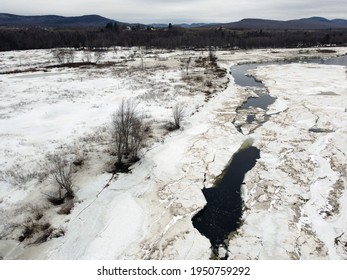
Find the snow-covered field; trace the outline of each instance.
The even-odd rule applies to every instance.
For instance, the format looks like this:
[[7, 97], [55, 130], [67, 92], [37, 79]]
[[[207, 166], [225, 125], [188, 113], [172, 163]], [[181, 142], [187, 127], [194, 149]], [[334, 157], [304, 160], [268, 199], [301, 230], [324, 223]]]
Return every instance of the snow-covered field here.
[[[228, 258], [233, 259], [346, 259], [347, 225], [346, 209], [347, 91], [346, 67], [298, 63], [260, 67], [253, 73], [277, 99], [267, 112], [272, 114], [270, 120], [249, 135], [242, 135], [233, 124], [237, 108], [250, 95], [249, 91], [236, 85], [228, 73], [230, 66], [240, 63], [261, 62], [309, 57], [326, 57], [346, 54], [347, 48], [334, 48], [336, 53], [322, 52], [316, 49], [233, 51], [216, 51], [218, 68], [210, 65], [207, 51], [176, 51], [124, 49], [110, 50], [97, 65], [76, 67], [46, 68], [56, 64], [51, 51], [41, 50], [0, 53], [0, 223], [0, 258], [9, 259], [208, 259], [211, 255], [210, 242], [192, 226], [191, 219], [206, 203], [201, 191], [202, 187], [212, 187], [215, 179], [245, 140], [253, 137], [254, 143], [261, 151], [261, 157], [256, 165], [246, 176], [243, 192], [245, 206], [242, 227], [230, 236]], [[138, 101], [138, 110], [144, 114], [149, 133], [139, 161], [132, 166], [130, 173], [113, 175], [109, 171], [116, 159], [111, 153], [110, 134], [111, 116], [125, 97]], [[76, 195], [71, 213], [61, 214], [69, 205], [54, 206], [46, 199], [56, 191], [50, 163], [53, 154], [58, 154], [72, 162], [84, 162], [75, 168], [73, 176], [74, 191]], [[164, 127], [171, 119], [172, 106], [184, 104], [185, 116], [180, 130], [169, 132]], [[82, 52], [77, 52], [75, 61], [82, 61], [84, 57]], [[26, 230], [27, 238], [19, 241]], [[187, 76], [187, 62], [190, 57], [190, 62]]]

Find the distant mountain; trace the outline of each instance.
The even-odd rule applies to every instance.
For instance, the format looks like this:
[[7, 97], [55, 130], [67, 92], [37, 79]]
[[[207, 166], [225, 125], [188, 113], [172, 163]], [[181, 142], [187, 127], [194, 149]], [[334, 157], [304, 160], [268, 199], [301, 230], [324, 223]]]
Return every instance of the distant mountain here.
[[2, 13], [0, 13], [0, 26], [17, 27], [35, 27], [33, 26], [42, 27], [104, 27], [107, 23], [116, 21], [96, 15], [88, 15], [72, 17], [66, 17], [54, 15], [32, 16], [24, 16]]
[[191, 28], [206, 27], [219, 25], [222, 23], [198, 23], [186, 24], [182, 23], [184, 24], [178, 24], [178, 26], [185, 28]]
[[236, 22], [219, 25], [224, 28], [243, 29], [291, 29], [304, 30], [333, 29], [347, 29], [347, 20], [341, 19], [329, 20], [325, 18], [319, 17], [313, 17], [307, 18], [294, 20], [282, 21], [276, 20], [258, 19], [252, 18], [246, 19]]
[[[178, 26], [184, 28], [196, 28], [201, 27], [216, 26], [222, 24], [220, 23], [193, 23], [191, 24], [182, 23], [178, 24], [173, 24], [173, 26]], [[151, 26], [155, 28], [167, 28], [168, 26], [168, 24], [156, 23], [152, 24], [149, 24], [149, 26]]]
[[[178, 24], [174, 24], [174, 26], [179, 26], [183, 28], [197, 28], [201, 27], [203, 28], [214, 27], [212, 28], [221, 27], [235, 29], [285, 29], [308, 30], [331, 29], [347, 29], [347, 20], [341, 19], [328, 20], [328, 19], [321, 17], [312, 17], [310, 18], [305, 18], [301, 19], [284, 21], [276, 20], [261, 19], [251, 18], [242, 19], [241, 21], [229, 23], [200, 23], [184, 24], [186, 23]], [[167, 28], [168, 24], [152, 24], [151, 26], [158, 28]]]
[[335, 23], [337, 24], [347, 26], [347, 20], [343, 19], [335, 19], [331, 21]]
[[[24, 16], [2, 13], [0, 13], [0, 26], [17, 27], [51, 27], [70, 28], [93, 27], [103, 27], [110, 22], [116, 22], [125, 25], [144, 28], [147, 26], [158, 28], [167, 28], [169, 24], [150, 24], [152, 25], [122, 23], [114, 20], [97, 15], [88, 15], [72, 17], [67, 17], [54, 15], [32, 16]], [[179, 26], [183, 28], [199, 28], [220, 27], [236, 29], [296, 29], [303, 30], [307, 29], [311, 30], [326, 29], [347, 29], [347, 20], [343, 19], [337, 19], [331, 20], [321, 17], [312, 17], [300, 19], [284, 21], [263, 19], [249, 18], [237, 22], [225, 23], [210, 23], [174, 24], [174, 26]]]

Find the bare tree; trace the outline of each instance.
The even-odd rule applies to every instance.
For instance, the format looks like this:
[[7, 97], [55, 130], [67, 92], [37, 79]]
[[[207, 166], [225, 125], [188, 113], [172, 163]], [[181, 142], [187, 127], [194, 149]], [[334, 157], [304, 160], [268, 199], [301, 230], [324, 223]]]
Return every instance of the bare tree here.
[[75, 58], [75, 51], [73, 49], [70, 49], [66, 50], [66, 59], [68, 63], [73, 63]]
[[136, 116], [132, 121], [129, 136], [128, 143], [129, 141], [129, 150], [130, 160], [134, 162], [138, 160], [138, 153], [140, 149], [144, 139], [144, 129], [143, 120], [142, 116]]
[[186, 74], [188, 77], [189, 73], [189, 66], [191, 61], [191, 57], [189, 57], [186, 62]]
[[94, 49], [94, 57], [95, 63], [98, 63], [105, 55], [107, 51], [105, 50], [107, 49], [101, 48], [97, 48], [99, 49]]
[[107, 49], [105, 48], [85, 48], [83, 52], [84, 61], [90, 63], [97, 63], [104, 57], [107, 52]]
[[119, 124], [114, 118], [112, 122], [113, 122], [112, 141], [112, 145], [116, 154], [117, 158], [116, 164], [121, 166], [123, 154], [123, 137], [120, 129], [119, 128]]
[[83, 56], [85, 61], [89, 63], [89, 61], [90, 63], [92, 59], [92, 55], [90, 50], [88, 49], [84, 49], [83, 52]]
[[58, 185], [59, 191], [59, 199], [63, 199], [63, 192], [65, 191], [64, 197], [74, 198], [74, 193], [72, 189], [73, 186], [72, 181], [72, 165], [67, 163], [62, 157], [58, 155], [54, 155], [52, 159], [53, 167], [53, 176], [55, 181]]
[[141, 69], [143, 72], [144, 68], [144, 53], [142, 47], [138, 48], [140, 49], [140, 53], [141, 63]]
[[179, 129], [181, 125], [181, 123], [184, 117], [184, 108], [183, 104], [177, 103], [172, 109], [172, 113], [174, 121], [173, 126], [174, 129]]
[[121, 104], [117, 110], [112, 116], [112, 143], [115, 149], [115, 152], [117, 156], [117, 165], [122, 165], [123, 156], [128, 157], [130, 156], [130, 160], [135, 160], [138, 156], [138, 152], [144, 139], [143, 127], [143, 119], [136, 110], [137, 104], [130, 100], [122, 100]]
[[211, 64], [215, 64], [217, 59], [217, 58], [213, 49], [210, 45], [209, 47], [209, 59]]
[[73, 49], [69, 49], [59, 48], [60, 49], [56, 49], [52, 52], [54, 57], [57, 61], [57, 62], [62, 64], [63, 63], [74, 63], [75, 53]]
[[122, 100], [122, 103], [118, 109], [112, 116], [112, 145], [114, 146], [114, 150], [117, 156], [117, 164], [120, 165], [122, 161], [123, 151], [123, 146], [124, 140], [123, 129], [124, 121], [123, 123], [124, 109], [124, 105]]
[[54, 49], [52, 53], [54, 57], [57, 61], [59, 63], [64, 63], [65, 57], [65, 53], [63, 49]]
[[137, 104], [132, 101], [133, 100], [127, 99], [129, 100], [122, 100], [122, 102], [120, 106], [118, 111], [121, 122], [121, 131], [124, 139], [123, 144], [124, 148], [123, 149], [123, 153], [127, 156], [129, 155], [130, 151], [129, 144], [129, 140], [132, 127], [132, 126], [135, 121], [137, 117], [137, 113], [136, 110]]
[[115, 54], [116, 56], [118, 51], [117, 47], [114, 46], [113, 49], [114, 53], [113, 54], [113, 58], [115, 58]]

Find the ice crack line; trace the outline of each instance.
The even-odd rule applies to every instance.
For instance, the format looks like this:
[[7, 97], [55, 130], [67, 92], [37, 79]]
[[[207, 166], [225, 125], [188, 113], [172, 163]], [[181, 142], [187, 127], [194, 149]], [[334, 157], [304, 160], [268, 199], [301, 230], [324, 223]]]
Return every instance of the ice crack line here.
[[76, 215], [74, 219], [73, 219], [70, 221], [74, 221], [87, 209], [96, 201], [101, 193], [108, 187], [110, 183], [114, 178], [116, 174], [117, 173], [113, 173], [111, 177], [102, 189], [97, 193], [95, 198], [84, 208]]

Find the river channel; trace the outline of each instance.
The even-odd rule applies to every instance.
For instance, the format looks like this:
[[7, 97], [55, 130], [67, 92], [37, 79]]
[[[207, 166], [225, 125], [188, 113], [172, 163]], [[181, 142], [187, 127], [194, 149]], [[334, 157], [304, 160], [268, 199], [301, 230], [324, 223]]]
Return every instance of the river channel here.
[[[216, 181], [213, 187], [202, 190], [207, 202], [206, 206], [192, 218], [193, 226], [198, 229], [200, 233], [207, 237], [211, 241], [213, 255], [218, 258], [218, 248], [223, 247], [227, 249], [227, 239], [230, 233], [234, 231], [239, 227], [242, 214], [243, 201], [241, 195], [241, 186], [244, 180], [246, 173], [254, 167], [261, 154], [259, 149], [251, 145], [247, 145], [240, 148], [232, 157], [231, 161]], [[263, 84], [247, 73], [260, 66], [279, 64], [287, 64], [291, 62], [278, 61], [280, 62], [259, 63], [238, 65], [232, 67], [230, 72], [238, 86], [252, 91], [252, 96], [248, 98], [237, 108], [236, 117], [233, 123], [242, 134], [251, 134], [261, 125], [268, 120], [271, 116], [267, 114], [268, 107], [276, 101], [276, 98], [271, 96]], [[340, 65], [347, 66], [347, 56], [343, 56], [324, 60], [322, 59], [310, 59], [303, 61], [296, 61], [296, 63], [314, 63], [330, 65]]]

